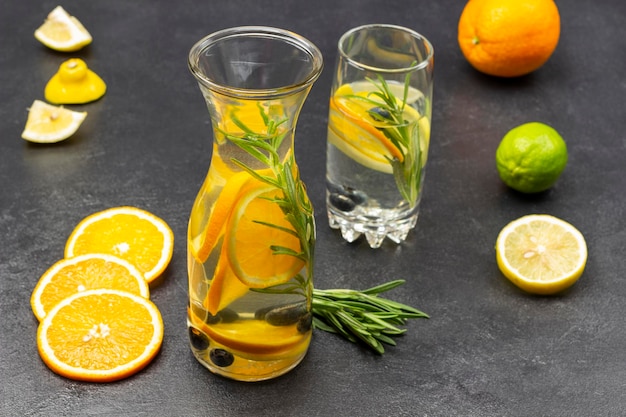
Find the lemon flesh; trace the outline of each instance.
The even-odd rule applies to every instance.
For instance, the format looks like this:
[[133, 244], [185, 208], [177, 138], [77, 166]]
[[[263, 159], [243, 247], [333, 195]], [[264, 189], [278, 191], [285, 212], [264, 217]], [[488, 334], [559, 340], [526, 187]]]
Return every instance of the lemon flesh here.
[[22, 136], [23, 139], [33, 142], [42, 143], [53, 143], [61, 141], [68, 138], [74, 134], [87, 116], [87, 112], [78, 112], [63, 108], [51, 105], [39, 100], [35, 100], [29, 109], [28, 118]]
[[36, 39], [46, 46], [54, 50], [65, 52], [71, 52], [79, 50], [92, 42], [92, 37], [90, 34], [78, 19], [72, 16], [60, 6], [58, 6], [51, 11], [42, 25], [35, 31], [34, 35]]
[[558, 179], [565, 168], [568, 158], [567, 148], [563, 139], [556, 130], [545, 124], [537, 122], [531, 122], [513, 128], [504, 136], [496, 151], [496, 166], [501, 179], [507, 186], [524, 193], [537, 193], [551, 188]]
[[506, 225], [499, 234], [496, 244], [496, 253], [497, 263], [502, 273], [515, 285], [528, 292], [538, 294], [554, 294], [564, 290], [574, 284], [583, 273], [587, 259], [587, 246], [583, 235], [571, 224], [550, 215], [541, 214], [524, 216]]

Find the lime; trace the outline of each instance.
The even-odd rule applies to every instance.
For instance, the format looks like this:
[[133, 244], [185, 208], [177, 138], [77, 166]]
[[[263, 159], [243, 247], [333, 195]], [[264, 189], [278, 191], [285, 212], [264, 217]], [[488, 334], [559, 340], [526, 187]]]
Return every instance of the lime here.
[[504, 136], [496, 151], [496, 158], [497, 168], [501, 179], [510, 187], [523, 193], [535, 193], [549, 189], [557, 180], [566, 166], [568, 156], [566, 144], [557, 131], [548, 125], [537, 122], [531, 122], [513, 128]]

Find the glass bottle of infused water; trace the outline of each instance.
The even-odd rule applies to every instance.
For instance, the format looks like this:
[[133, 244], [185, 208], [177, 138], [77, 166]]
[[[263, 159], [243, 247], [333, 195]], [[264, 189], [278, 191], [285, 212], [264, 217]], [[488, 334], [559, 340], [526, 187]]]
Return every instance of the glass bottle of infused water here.
[[268, 27], [239, 27], [216, 32], [200, 40], [190, 51], [189, 64], [207, 103], [213, 128], [213, 152], [208, 173], [191, 211], [188, 232], [188, 267], [189, 289], [188, 325], [191, 348], [196, 358], [212, 372], [238, 380], [253, 381], [276, 377], [295, 367], [303, 358], [309, 346], [312, 330], [311, 300], [313, 287], [312, 275], [315, 228], [312, 207], [300, 177], [294, 154], [294, 131], [298, 115], [309, 90], [323, 68], [321, 53], [310, 41], [290, 32]]

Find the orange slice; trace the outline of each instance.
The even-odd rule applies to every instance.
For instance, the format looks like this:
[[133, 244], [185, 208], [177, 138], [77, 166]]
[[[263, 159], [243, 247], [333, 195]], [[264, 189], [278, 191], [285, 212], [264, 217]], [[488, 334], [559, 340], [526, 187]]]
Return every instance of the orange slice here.
[[215, 315], [221, 310], [237, 299], [248, 293], [249, 289], [247, 285], [240, 281], [231, 268], [226, 255], [223, 251], [217, 265], [214, 276], [210, 284], [205, 303], [205, 307], [210, 314]]
[[127, 291], [145, 298], [149, 298], [149, 288], [141, 272], [127, 261], [110, 255], [100, 254], [87, 254], [72, 258], [60, 260], [50, 267], [40, 278], [31, 295], [31, 307], [38, 320], [42, 320], [46, 315], [57, 303], [73, 294], [93, 289], [114, 289]]
[[115, 207], [91, 215], [82, 220], [72, 232], [66, 244], [64, 257], [69, 258], [79, 255], [91, 253], [100, 253], [114, 255], [126, 260], [135, 266], [142, 272], [146, 281], [150, 282], [157, 278], [165, 269], [171, 260], [173, 249], [173, 232], [163, 220], [148, 212], [134, 207]]
[[38, 351], [45, 364], [52, 370], [60, 375], [71, 379], [96, 382], [107, 382], [125, 378], [141, 370], [155, 357], [161, 346], [163, 335], [163, 323], [159, 310], [151, 301], [124, 291], [100, 289], [76, 293], [63, 300], [52, 309], [40, 323], [37, 334]]
[[[330, 101], [328, 128], [328, 142], [355, 161], [369, 168], [380, 172], [393, 174], [393, 167], [389, 160], [396, 159], [402, 163], [406, 153], [417, 153], [418, 149], [406, 149], [397, 147], [388, 137], [384, 135], [381, 129], [390, 127], [389, 124], [376, 120], [371, 116], [370, 111], [375, 105], [371, 102], [381, 100], [370, 93], [376, 90], [370, 81], [360, 81], [349, 84], [344, 84], [337, 89]], [[430, 138], [430, 123], [428, 118], [422, 115], [414, 108], [410, 104], [424, 97], [418, 89], [408, 88], [406, 104], [404, 106], [403, 118], [412, 123], [417, 122], [416, 130], [418, 137], [419, 149], [423, 167], [426, 162]], [[402, 99], [404, 95], [404, 85], [388, 82], [387, 87], [395, 97], [398, 105], [402, 105]]]
[[260, 355], [270, 355], [274, 356], [284, 354], [294, 356], [298, 346], [306, 349], [311, 336], [311, 332], [301, 333], [297, 330], [297, 325], [281, 326], [274, 326], [263, 320], [243, 320], [227, 323], [221, 323], [209, 325], [191, 315], [193, 324], [203, 331], [216, 342], [232, 350], [239, 356], [253, 358]]
[[301, 251], [299, 238], [293, 234], [293, 227], [289, 222], [281, 208], [273, 199], [283, 196], [281, 191], [272, 186], [264, 184], [255, 179], [250, 179], [235, 206], [226, 229], [226, 238], [225, 243], [229, 262], [234, 272], [242, 283], [251, 288], [265, 288], [287, 282], [301, 270], [305, 262], [298, 257], [287, 254], [277, 254], [273, 248], [285, 248], [296, 253]]
[[334, 96], [330, 101], [331, 116], [329, 116], [331, 125], [335, 126], [337, 131], [343, 134], [344, 139], [350, 142], [354, 147], [359, 148], [363, 147], [376, 150], [382, 155], [386, 155], [391, 158], [395, 158], [402, 162], [403, 156], [399, 149], [379, 130], [375, 126], [374, 121], [367, 114], [363, 108], [352, 100], [348, 98], [339, 96]]
[[[251, 176], [246, 172], [238, 172], [230, 177], [219, 194], [215, 203], [210, 211], [206, 225], [200, 235], [194, 236], [190, 236], [190, 250], [194, 258], [200, 263], [204, 263], [215, 246], [218, 240], [223, 234], [226, 223], [237, 200], [241, 188]], [[204, 199], [198, 199], [195, 205], [201, 205], [205, 204]], [[194, 212], [202, 212], [201, 207], [197, 207]], [[190, 235], [193, 227], [190, 223]], [[196, 222], [196, 219], [191, 220]]]

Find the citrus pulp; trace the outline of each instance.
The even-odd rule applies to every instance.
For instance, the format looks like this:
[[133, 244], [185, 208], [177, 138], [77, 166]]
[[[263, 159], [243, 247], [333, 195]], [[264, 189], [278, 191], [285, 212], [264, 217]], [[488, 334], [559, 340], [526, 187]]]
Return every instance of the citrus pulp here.
[[573, 285], [583, 273], [587, 259], [587, 247], [584, 237], [574, 226], [569, 223], [550, 215], [528, 215], [511, 222], [502, 229], [498, 236], [496, 243], [496, 257], [499, 268], [504, 275], [514, 284], [527, 292], [547, 295], [559, 292]]

